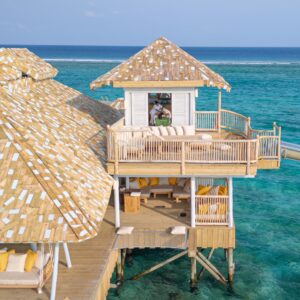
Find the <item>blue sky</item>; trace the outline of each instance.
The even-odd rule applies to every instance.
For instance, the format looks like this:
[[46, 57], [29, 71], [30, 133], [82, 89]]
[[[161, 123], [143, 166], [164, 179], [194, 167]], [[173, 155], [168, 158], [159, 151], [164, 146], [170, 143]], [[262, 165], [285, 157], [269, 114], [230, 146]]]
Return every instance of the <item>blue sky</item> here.
[[93, 45], [145, 45], [160, 36], [164, 36], [180, 45], [191, 46], [300, 46], [300, 0], [294, 0], [204, 0], [72, 0], [0, 0], [0, 44]]

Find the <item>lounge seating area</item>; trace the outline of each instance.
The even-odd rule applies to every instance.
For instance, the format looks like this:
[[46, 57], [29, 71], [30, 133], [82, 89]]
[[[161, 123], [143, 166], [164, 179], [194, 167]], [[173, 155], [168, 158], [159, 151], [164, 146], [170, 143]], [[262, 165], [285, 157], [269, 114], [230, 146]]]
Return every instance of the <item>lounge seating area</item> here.
[[153, 196], [154, 199], [159, 195], [166, 195], [170, 199], [174, 199], [178, 204], [182, 200], [190, 200], [190, 184], [189, 179], [185, 178], [160, 178], [156, 177], [154, 178], [131, 178], [129, 185], [130, 190], [137, 190], [141, 192], [141, 198], [144, 202], [146, 204], [149, 198]]
[[41, 251], [37, 251], [35, 252], [29, 249], [26, 253], [18, 253], [13, 249], [9, 250], [6, 248], [2, 248], [4, 249], [0, 249], [0, 288], [36, 288], [39, 294], [41, 293], [43, 287], [47, 281], [51, 277], [52, 271], [52, 261], [50, 253], [45, 253]]

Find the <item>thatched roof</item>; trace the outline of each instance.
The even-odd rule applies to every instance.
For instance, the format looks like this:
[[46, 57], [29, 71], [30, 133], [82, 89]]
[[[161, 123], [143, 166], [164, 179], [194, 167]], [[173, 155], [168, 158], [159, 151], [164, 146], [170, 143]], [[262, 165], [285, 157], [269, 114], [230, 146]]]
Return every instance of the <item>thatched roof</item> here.
[[200, 87], [204, 86], [221, 88], [230, 91], [230, 85], [220, 75], [216, 73], [186, 52], [165, 38], [161, 37], [139, 52], [107, 73], [94, 80], [89, 86], [93, 89], [106, 85], [112, 85], [115, 87]]
[[[96, 235], [103, 218], [110, 196], [113, 179], [105, 172], [103, 164], [105, 155], [104, 125], [116, 121], [120, 116], [118, 112], [109, 107], [86, 98], [78, 92], [52, 79], [57, 72], [53, 67], [25, 49], [0, 49], [0, 242], [10, 243], [21, 242], [47, 242], [62, 241], [75, 242], [87, 239]], [[102, 117], [107, 121], [99, 122]], [[94, 115], [97, 110], [98, 116]]]

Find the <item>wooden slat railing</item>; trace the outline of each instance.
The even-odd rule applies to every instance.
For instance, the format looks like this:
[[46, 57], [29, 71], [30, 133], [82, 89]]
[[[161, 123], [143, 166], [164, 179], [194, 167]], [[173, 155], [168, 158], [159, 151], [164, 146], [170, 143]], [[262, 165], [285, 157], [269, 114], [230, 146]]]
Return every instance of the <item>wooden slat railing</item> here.
[[218, 120], [219, 116], [218, 112], [212, 111], [196, 111], [195, 114], [195, 128], [198, 130], [213, 131], [217, 131], [218, 129]]
[[[245, 139], [235, 140], [218, 140], [206, 141], [186, 138], [185, 140], [173, 138], [169, 139], [154, 135], [147, 127], [143, 129], [135, 129], [124, 127], [124, 119], [120, 120], [112, 126], [107, 128], [108, 161], [121, 162], [176, 162], [181, 163], [183, 170], [186, 163], [236, 163], [247, 164], [248, 167], [259, 159], [276, 159], [280, 160], [280, 149], [281, 129], [275, 123], [272, 130], [255, 130], [250, 127], [250, 119], [236, 113], [225, 110], [221, 110], [221, 114], [222, 118], [221, 122], [222, 128], [234, 131], [241, 134]], [[196, 112], [196, 124], [198, 129], [207, 130], [218, 130], [218, 112]]]
[[197, 196], [196, 194], [195, 200], [196, 210], [195, 208], [196, 214], [196, 225], [228, 225], [229, 216], [228, 214], [229, 210], [228, 208], [229, 200], [229, 196], [209, 195]]

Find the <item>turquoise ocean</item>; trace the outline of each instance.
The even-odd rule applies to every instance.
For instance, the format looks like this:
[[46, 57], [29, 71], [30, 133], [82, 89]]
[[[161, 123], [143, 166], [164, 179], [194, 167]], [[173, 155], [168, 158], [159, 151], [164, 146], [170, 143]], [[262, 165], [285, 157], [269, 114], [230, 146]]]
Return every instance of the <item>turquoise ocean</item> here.
[[[126, 281], [119, 294], [112, 288], [108, 296], [108, 300], [155, 299], [177, 299], [296, 299], [300, 299], [300, 161], [282, 160], [281, 169], [260, 171], [255, 179], [234, 179], [234, 216], [236, 228], [237, 245], [234, 255], [236, 266], [233, 291], [227, 290], [206, 273], [204, 277], [198, 284], [198, 291], [192, 294], [189, 290], [189, 277], [190, 265], [187, 258], [183, 258], [163, 268], [136, 281]], [[229, 93], [224, 92], [222, 107], [251, 117], [252, 127], [270, 129], [274, 120], [282, 127], [283, 140], [300, 144], [300, 48], [184, 48], [190, 53], [220, 74], [231, 84], [233, 90]], [[59, 70], [57, 80], [74, 88], [97, 100], [101, 99], [112, 100], [123, 95], [123, 90], [107, 87], [93, 91], [89, 90], [89, 83], [98, 76], [106, 72], [131, 55], [138, 51], [141, 47], [108, 47], [40, 46], [26, 46], [31, 50], [46, 59]], [[172, 255], [176, 250], [138, 250], [133, 252], [133, 260], [126, 262], [125, 279]], [[217, 91], [213, 89], [200, 89], [196, 108], [209, 110], [217, 107]], [[217, 250], [212, 260], [225, 273], [225, 265], [223, 251]]]

